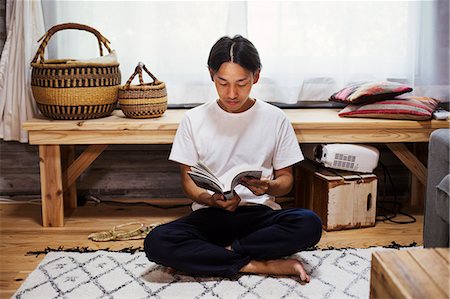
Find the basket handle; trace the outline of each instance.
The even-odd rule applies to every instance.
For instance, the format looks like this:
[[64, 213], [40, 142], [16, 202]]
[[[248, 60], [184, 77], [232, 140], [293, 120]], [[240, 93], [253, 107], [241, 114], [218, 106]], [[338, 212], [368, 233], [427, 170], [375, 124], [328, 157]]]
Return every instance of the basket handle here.
[[158, 83], [159, 81], [146, 67], [142, 62], [139, 62], [135, 69], [135, 71], [128, 80], [125, 85], [125, 88], [128, 88], [136, 75], [139, 74], [139, 77], [140, 85], [143, 85], [144, 83], [142, 73], [142, 68], [153, 80], [152, 84], [153, 83]]
[[50, 28], [45, 35], [40, 38], [38, 42], [42, 41], [34, 58], [32, 63], [36, 63], [39, 60], [40, 63], [44, 63], [44, 57], [45, 49], [51, 37], [57, 32], [63, 30], [69, 29], [73, 29], [82, 30], [90, 32], [96, 36], [98, 41], [100, 56], [103, 56], [103, 51], [102, 44], [107, 49], [110, 54], [111, 50], [109, 46], [110, 41], [100, 34], [100, 32], [93, 28], [86, 25], [75, 23], [64, 23], [62, 24], [56, 25]]

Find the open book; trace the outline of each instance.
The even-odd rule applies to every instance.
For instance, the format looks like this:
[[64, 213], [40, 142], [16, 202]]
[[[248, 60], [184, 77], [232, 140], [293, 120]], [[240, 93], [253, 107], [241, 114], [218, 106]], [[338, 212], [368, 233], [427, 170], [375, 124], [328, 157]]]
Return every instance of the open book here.
[[241, 178], [246, 177], [246, 176], [260, 179], [262, 175], [261, 167], [257, 167], [248, 165], [238, 165], [228, 170], [224, 175], [221, 182], [214, 174], [202, 161], [198, 161], [195, 165], [191, 167], [191, 171], [187, 172], [197, 186], [203, 188], [207, 189], [220, 194], [224, 195], [225, 199], [230, 199], [234, 196], [233, 191], [236, 186], [240, 183]]

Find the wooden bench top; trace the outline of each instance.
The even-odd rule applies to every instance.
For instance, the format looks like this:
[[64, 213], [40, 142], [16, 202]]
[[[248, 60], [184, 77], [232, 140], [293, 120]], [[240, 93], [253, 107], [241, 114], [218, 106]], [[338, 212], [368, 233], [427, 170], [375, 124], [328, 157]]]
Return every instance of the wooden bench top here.
[[[23, 124], [23, 128], [29, 131], [30, 144], [165, 144], [172, 143], [174, 135], [183, 116], [187, 110], [183, 109], [168, 109], [162, 117], [150, 119], [134, 119], [126, 118], [120, 110], [115, 110], [110, 117], [88, 120], [52, 120], [45, 118], [34, 118], [27, 121]], [[440, 121], [436, 120], [424, 121], [396, 120], [361, 118], [343, 118], [338, 116], [339, 109], [285, 109], [284, 111], [292, 123], [299, 142], [350, 142], [354, 143], [401, 142], [427, 142], [430, 133], [437, 128], [450, 128], [450, 121]]]

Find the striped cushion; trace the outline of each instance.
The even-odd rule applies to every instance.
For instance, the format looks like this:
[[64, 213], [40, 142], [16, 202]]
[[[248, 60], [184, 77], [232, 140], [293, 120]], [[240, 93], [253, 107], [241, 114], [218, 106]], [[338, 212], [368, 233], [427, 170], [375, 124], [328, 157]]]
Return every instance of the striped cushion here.
[[432, 113], [436, 108], [439, 102], [433, 98], [425, 97], [407, 96], [409, 97], [395, 98], [372, 103], [359, 105], [355, 104], [350, 104], [339, 112], [339, 116], [348, 117], [384, 118], [391, 119], [423, 120], [431, 119]]
[[394, 82], [367, 82], [363, 83], [359, 83], [348, 86], [337, 92], [332, 95], [328, 100], [332, 101], [348, 103], [366, 103], [373, 102], [386, 99], [391, 99], [396, 96], [412, 91], [412, 88], [406, 85]]

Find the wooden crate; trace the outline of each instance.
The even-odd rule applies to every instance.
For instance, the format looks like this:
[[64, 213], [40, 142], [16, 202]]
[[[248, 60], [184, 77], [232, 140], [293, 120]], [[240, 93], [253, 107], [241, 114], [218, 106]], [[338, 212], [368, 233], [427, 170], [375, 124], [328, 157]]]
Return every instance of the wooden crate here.
[[307, 160], [300, 163], [295, 169], [296, 173], [295, 203], [297, 207], [307, 208], [316, 212], [321, 219], [323, 224], [323, 229], [327, 231], [373, 226], [375, 225], [377, 190], [377, 177], [373, 174], [357, 174], [352, 172], [328, 170], [311, 161]]
[[422, 249], [413, 248], [406, 250], [397, 250], [379, 251], [372, 254], [371, 266], [370, 289], [370, 298], [374, 299], [383, 298], [419, 298], [417, 299], [427, 298], [440, 299], [449, 298], [449, 260], [450, 252], [448, 248]]

